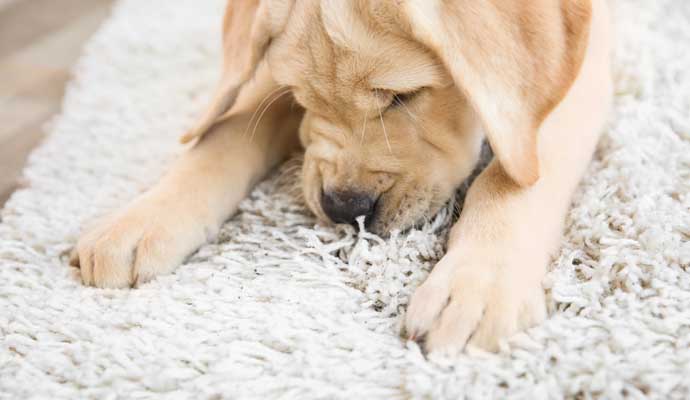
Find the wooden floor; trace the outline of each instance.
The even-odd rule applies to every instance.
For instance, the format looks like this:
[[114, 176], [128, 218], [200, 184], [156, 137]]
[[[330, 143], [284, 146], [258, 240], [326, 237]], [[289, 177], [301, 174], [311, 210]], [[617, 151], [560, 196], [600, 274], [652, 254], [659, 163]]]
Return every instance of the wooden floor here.
[[15, 189], [28, 153], [40, 142], [44, 135], [43, 126], [59, 109], [65, 85], [70, 78], [70, 70], [77, 58], [84, 43], [108, 15], [113, 0], [0, 0], [0, 208]]

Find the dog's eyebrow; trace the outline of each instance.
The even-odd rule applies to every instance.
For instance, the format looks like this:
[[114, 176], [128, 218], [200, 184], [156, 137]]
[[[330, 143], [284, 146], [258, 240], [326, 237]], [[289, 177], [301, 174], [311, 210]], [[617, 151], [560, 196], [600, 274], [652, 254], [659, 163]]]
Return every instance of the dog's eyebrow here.
[[372, 71], [368, 77], [368, 83], [372, 89], [388, 90], [394, 92], [411, 92], [426, 87], [442, 85], [442, 72], [440, 65], [426, 64], [407, 64], [385, 69], [386, 70]]

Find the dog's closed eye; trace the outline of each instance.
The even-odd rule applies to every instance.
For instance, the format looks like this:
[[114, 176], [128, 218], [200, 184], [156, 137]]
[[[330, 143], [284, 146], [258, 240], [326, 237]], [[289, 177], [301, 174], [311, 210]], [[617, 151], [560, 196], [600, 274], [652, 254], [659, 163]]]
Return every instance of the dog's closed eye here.
[[383, 112], [393, 109], [410, 102], [422, 92], [426, 88], [422, 87], [417, 89], [399, 92], [389, 89], [374, 89], [373, 94], [376, 98], [379, 106]]
[[391, 103], [387, 109], [393, 109], [402, 106], [411, 101], [420, 94], [423, 90], [423, 88], [414, 91], [398, 93], [393, 93], [393, 99]]

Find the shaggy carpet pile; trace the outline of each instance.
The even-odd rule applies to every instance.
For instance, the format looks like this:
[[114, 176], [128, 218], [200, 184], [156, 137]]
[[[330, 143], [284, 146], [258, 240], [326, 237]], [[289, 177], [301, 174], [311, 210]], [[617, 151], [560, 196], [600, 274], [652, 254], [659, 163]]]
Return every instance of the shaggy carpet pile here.
[[119, 0], [112, 15], [86, 47], [64, 101], [63, 111], [49, 126], [50, 137], [32, 155], [24, 173], [25, 187], [14, 194], [2, 211], [0, 227], [0, 399], [56, 399], [219, 398], [344, 399], [441, 398], [688, 398], [690, 394], [690, 44], [690, 4], [685, 0], [611, 0], [617, 38], [615, 66], [616, 98], [609, 124], [568, 216], [564, 238], [546, 279], [550, 320], [509, 340], [498, 355], [473, 350], [458, 359], [425, 358], [417, 345], [400, 339], [399, 332], [408, 298], [444, 252], [444, 242], [453, 217], [451, 205], [422, 227], [384, 239], [349, 229], [318, 224], [295, 195], [297, 168], [290, 162], [256, 189], [224, 227], [217, 241], [203, 247], [172, 275], [161, 277], [137, 290], [100, 290], [81, 286], [76, 269], [68, 267], [66, 253], [76, 241], [83, 223], [125, 203], [155, 181], [182, 149], [175, 141], [206, 103], [217, 78], [220, 61], [219, 33], [224, 0]]

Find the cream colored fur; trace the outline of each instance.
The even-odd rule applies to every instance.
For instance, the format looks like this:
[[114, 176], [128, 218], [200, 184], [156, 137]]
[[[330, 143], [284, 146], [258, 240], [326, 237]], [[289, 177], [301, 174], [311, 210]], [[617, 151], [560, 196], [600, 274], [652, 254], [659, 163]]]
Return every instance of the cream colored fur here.
[[[542, 1], [523, 8], [498, 1], [482, 2], [483, 6], [462, 7], [468, 2], [402, 1], [402, 7], [378, 0], [345, 2], [230, 0], [226, 17], [224, 75], [212, 105], [183, 141], [198, 140], [157, 185], [119, 212], [85, 233], [73, 254], [85, 284], [101, 287], [132, 287], [173, 269], [216, 232], [255, 183], [302, 144], [305, 149], [303, 184], [305, 200], [317, 216], [327, 219], [318, 201], [324, 189], [355, 189], [377, 195], [381, 203], [372, 231], [383, 234], [395, 228], [404, 228], [436, 212], [471, 171], [478, 157], [483, 126], [498, 158], [475, 181], [448, 244], [448, 252], [413, 297], [406, 318], [406, 331], [414, 338], [426, 337], [427, 350], [458, 353], [469, 343], [494, 350], [500, 340], [545, 318], [541, 281], [550, 255], [560, 237], [563, 219], [573, 192], [591, 156], [610, 103], [608, 16], [604, 1]], [[416, 92], [407, 102], [396, 102], [396, 95]]]

